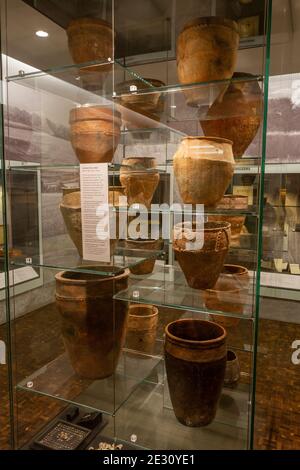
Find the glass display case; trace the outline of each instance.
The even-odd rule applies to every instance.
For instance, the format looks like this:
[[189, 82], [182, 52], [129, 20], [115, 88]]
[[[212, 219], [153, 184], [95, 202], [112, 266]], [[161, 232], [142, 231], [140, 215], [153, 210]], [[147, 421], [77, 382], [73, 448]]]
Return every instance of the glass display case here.
[[[248, 10], [244, 2], [219, 0], [166, 0], [162, 1], [104, 0], [74, 1], [2, 0], [3, 66], [4, 70], [5, 200], [9, 224], [6, 248], [12, 280], [7, 289], [13, 350], [14, 423], [16, 448], [51, 449], [101, 448], [118, 446], [122, 449], [244, 449], [253, 447], [255, 383], [261, 256], [265, 257], [262, 214], [267, 203], [264, 193], [271, 16], [271, 1], [254, 1]], [[41, 282], [25, 294], [17, 291], [18, 270], [31, 268]]]

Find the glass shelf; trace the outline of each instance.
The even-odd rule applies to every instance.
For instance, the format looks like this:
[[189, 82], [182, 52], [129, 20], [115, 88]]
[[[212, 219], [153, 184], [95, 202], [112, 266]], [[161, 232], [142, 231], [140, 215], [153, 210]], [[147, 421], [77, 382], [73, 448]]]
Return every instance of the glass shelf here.
[[42, 395], [52, 397], [79, 406], [83, 406], [96, 411], [101, 411], [109, 415], [113, 415], [128, 398], [137, 386], [144, 380], [150, 383], [158, 383], [162, 376], [161, 368], [160, 364], [162, 360], [158, 357], [147, 357], [145, 360], [143, 355], [136, 353], [134, 355], [129, 353], [124, 350], [119, 360], [115, 374], [108, 378], [100, 380], [92, 380], [80, 378], [75, 374], [67, 355], [65, 353], [55, 359], [21, 381], [17, 386], [18, 389]]
[[[159, 265], [159, 269], [152, 274], [142, 279], [137, 276], [130, 278], [130, 283], [128, 289], [121, 291], [113, 297], [123, 301], [138, 303], [142, 303], [159, 306], [163, 306], [180, 310], [188, 310], [191, 312], [200, 312], [215, 316], [222, 315], [220, 316], [241, 320], [253, 321], [254, 312], [253, 295], [253, 279], [250, 280], [249, 287], [242, 300], [237, 299], [237, 293], [235, 292], [226, 296], [226, 299], [222, 300], [223, 310], [206, 307], [206, 301], [210, 306], [215, 304], [205, 299], [206, 292], [189, 287], [182, 272], [177, 264], [173, 265]], [[233, 313], [234, 308], [238, 313]]]

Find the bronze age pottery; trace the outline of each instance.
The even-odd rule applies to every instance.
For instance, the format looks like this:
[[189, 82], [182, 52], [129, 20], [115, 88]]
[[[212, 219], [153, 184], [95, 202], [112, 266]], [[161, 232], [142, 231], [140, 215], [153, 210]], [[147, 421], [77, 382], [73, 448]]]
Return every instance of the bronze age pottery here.
[[257, 80], [253, 80], [254, 77], [250, 74], [242, 73], [234, 73], [233, 78], [241, 81], [233, 81], [226, 90], [221, 93], [214, 102], [209, 109], [205, 120], [201, 120], [201, 125], [205, 135], [220, 137], [232, 140], [233, 144], [233, 154], [236, 159], [242, 157], [248, 147], [256, 136], [261, 123], [262, 107], [262, 94], [261, 89]]
[[230, 242], [230, 224], [226, 222], [209, 222], [205, 223], [203, 232], [194, 225], [189, 222], [175, 225], [173, 235], [173, 248], [178, 262], [184, 274], [189, 286], [196, 289], [208, 289], [214, 286], [223, 268], [225, 258], [229, 248]]
[[152, 305], [142, 304], [131, 304], [129, 307], [129, 312], [128, 316], [126, 340], [126, 348], [148, 354], [152, 354], [155, 346], [158, 317], [158, 309]]
[[124, 186], [128, 204], [130, 206], [134, 204], [142, 204], [148, 208], [150, 208], [154, 193], [159, 183], [160, 177], [158, 170], [154, 167], [156, 166], [154, 158], [143, 158], [133, 157], [131, 158], [127, 158], [122, 161], [122, 166], [120, 172], [120, 183]]
[[78, 252], [79, 256], [82, 257], [82, 235], [81, 212], [81, 208], [80, 191], [75, 191], [64, 194], [60, 208], [64, 221], [66, 227], [69, 235], [72, 241], [76, 247]]
[[[218, 17], [204, 17], [200, 18], [196, 18], [186, 24], [180, 33], [177, 42], [177, 71], [180, 84], [188, 84], [228, 79], [233, 75], [237, 59], [237, 54], [239, 43], [239, 37], [237, 25], [235, 22], [229, 19]], [[208, 99], [207, 90], [200, 87], [184, 91], [185, 93], [188, 105], [196, 106]]]
[[226, 361], [226, 332], [222, 326], [203, 320], [183, 319], [168, 324], [165, 330], [165, 360], [167, 376], [171, 400], [176, 418], [181, 423], [187, 426], [205, 426], [211, 423], [215, 417], [225, 375]]
[[235, 388], [237, 385], [240, 379], [240, 366], [238, 357], [234, 351], [228, 349], [227, 353], [226, 372], [225, 370], [224, 386], [230, 387], [231, 388]]
[[100, 106], [90, 106], [88, 105], [75, 108], [70, 111], [71, 139], [71, 143], [78, 159], [82, 163], [96, 163], [111, 162], [119, 142], [120, 138], [120, 132], [121, 120], [120, 113], [110, 107]]
[[224, 264], [221, 274], [221, 276], [227, 275], [225, 276], [228, 278], [232, 278], [232, 280], [236, 282], [236, 285], [241, 285], [246, 288], [248, 289], [249, 288], [250, 280], [249, 272], [247, 268], [243, 266], [230, 264]]
[[188, 204], [204, 204], [205, 206], [214, 207], [222, 198], [232, 179], [234, 171], [234, 159], [232, 153], [232, 143], [224, 139], [199, 137], [188, 137], [183, 139], [177, 151], [174, 156], [174, 171], [179, 190], [183, 203]]
[[218, 202], [216, 209], [221, 210], [247, 210], [248, 206], [248, 196], [239, 195], [227, 194]]
[[146, 240], [142, 239], [126, 239], [125, 242], [125, 247], [132, 251], [127, 256], [134, 257], [144, 259], [144, 261], [138, 262], [136, 265], [129, 268], [131, 273], [137, 275], [143, 275], [152, 273], [154, 268], [157, 255], [155, 252], [160, 250], [162, 246], [162, 240], [150, 239]]
[[209, 215], [208, 217], [208, 221], [210, 222], [221, 221], [230, 223], [231, 227], [231, 241], [230, 245], [233, 246], [238, 246], [239, 244], [240, 236], [245, 222], [245, 218], [247, 218], [243, 215], [226, 215], [216, 214], [214, 215]]
[[[124, 342], [127, 317], [127, 304], [120, 301], [113, 301], [113, 295], [127, 288], [129, 271], [124, 269], [114, 275], [64, 271], [56, 274], [56, 303], [61, 316], [63, 340], [73, 368], [80, 377], [90, 379], [101, 379], [112, 375], [116, 367], [121, 349]], [[110, 271], [112, 267], [99, 266], [95, 267], [89, 267], [90, 270], [96, 269], [101, 272]]]

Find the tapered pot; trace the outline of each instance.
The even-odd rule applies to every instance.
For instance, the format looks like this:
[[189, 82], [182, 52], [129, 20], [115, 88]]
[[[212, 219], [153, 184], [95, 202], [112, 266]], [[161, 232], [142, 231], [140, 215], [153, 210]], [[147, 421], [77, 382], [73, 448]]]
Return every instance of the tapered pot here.
[[[81, 377], [91, 379], [101, 379], [112, 375], [116, 367], [121, 349], [124, 342], [127, 313], [127, 304], [120, 301], [114, 301], [113, 296], [120, 291], [127, 288], [129, 271], [124, 270], [114, 276], [110, 275], [65, 271], [56, 274], [56, 303], [61, 316], [62, 324], [62, 334], [66, 350], [69, 356], [74, 371]], [[95, 269], [101, 272], [111, 270], [111, 267], [99, 266]]]
[[236, 159], [242, 157], [244, 153], [255, 137], [260, 126], [262, 111], [262, 93], [258, 81], [253, 79], [253, 75], [244, 73], [234, 73], [233, 78], [237, 80], [232, 82], [225, 91], [220, 94], [209, 109], [205, 120], [201, 120], [201, 125], [205, 135], [221, 137], [232, 140], [233, 144], [233, 154]]
[[226, 386], [230, 388], [234, 388], [237, 386], [240, 379], [240, 366], [238, 357], [234, 351], [228, 349], [227, 354], [227, 358], [225, 374], [224, 382], [224, 386]]
[[138, 158], [135, 157], [131, 158], [127, 158], [123, 160], [120, 172], [120, 183], [124, 186], [128, 204], [130, 206], [133, 204], [143, 204], [146, 208], [150, 208], [153, 197], [160, 180], [160, 176], [158, 170], [155, 169], [156, 164], [154, 158]]
[[142, 304], [133, 304], [129, 306], [126, 339], [126, 347], [133, 350], [148, 354], [152, 354], [155, 347], [158, 318], [158, 309], [152, 305]]
[[152, 273], [154, 268], [157, 255], [155, 252], [160, 250], [163, 242], [159, 239], [150, 239], [146, 240], [142, 239], [125, 239], [125, 245], [128, 249], [132, 250], [130, 256], [135, 256], [138, 258], [145, 258], [145, 260], [129, 268], [131, 273], [137, 275], [143, 275]]
[[183, 319], [168, 324], [165, 330], [165, 362], [171, 401], [175, 415], [179, 422], [187, 426], [204, 426], [210, 424], [215, 417], [224, 379], [226, 364], [226, 332], [222, 326], [203, 320]]
[[231, 227], [231, 246], [238, 246], [239, 244], [240, 236], [245, 222], [245, 218], [247, 218], [243, 215], [225, 215], [217, 214], [215, 215], [209, 215], [208, 217], [208, 221], [210, 222], [221, 221], [230, 223]]
[[173, 240], [173, 248], [178, 262], [184, 274], [189, 286], [196, 289], [208, 289], [214, 286], [223, 268], [225, 258], [229, 248], [230, 242], [230, 224], [226, 222], [208, 222], [204, 224], [204, 230], [198, 229], [194, 224], [188, 223], [178, 224], [174, 227]]
[[224, 264], [221, 274], [221, 276], [225, 276], [225, 274], [227, 278], [231, 278], [236, 285], [246, 287], [244, 288], [249, 289], [250, 279], [249, 272], [247, 268], [243, 266], [239, 265], [229, 264]]
[[[225, 18], [217, 17], [204, 17], [200, 18], [196, 18], [186, 24], [180, 33], [177, 42], [177, 71], [180, 84], [187, 84], [228, 79], [232, 77], [236, 64], [239, 41], [239, 37], [237, 24], [233, 21]], [[196, 106], [202, 103], [203, 100], [207, 100], [207, 90], [202, 91], [200, 86], [185, 92], [188, 105]]]
[[199, 137], [188, 137], [183, 139], [177, 151], [174, 156], [174, 171], [179, 190], [182, 200], [185, 204], [204, 204], [205, 206], [214, 207], [222, 198], [232, 179], [234, 168], [234, 159], [232, 153], [232, 143], [224, 139]]
[[120, 139], [121, 116], [119, 112], [109, 107], [101, 106], [87, 105], [72, 109], [70, 113], [71, 139], [71, 143], [78, 159], [82, 163], [96, 163], [111, 162], [112, 160]]
[[65, 225], [67, 229], [69, 235], [77, 250], [80, 257], [83, 255], [82, 250], [82, 231], [81, 212], [81, 208], [80, 191], [75, 191], [69, 192], [63, 195], [62, 203], [60, 205], [60, 210], [64, 220]]

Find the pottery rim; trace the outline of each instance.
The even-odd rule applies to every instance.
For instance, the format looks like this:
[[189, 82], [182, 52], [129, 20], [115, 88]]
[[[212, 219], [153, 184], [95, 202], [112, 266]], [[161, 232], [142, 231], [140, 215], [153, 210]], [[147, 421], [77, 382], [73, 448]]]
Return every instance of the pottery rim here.
[[81, 17], [83, 18], [79, 18], [71, 20], [67, 28], [67, 34], [69, 34], [72, 29], [78, 30], [76, 29], [80, 26], [83, 26], [92, 25], [105, 27], [109, 29], [111, 33], [112, 31], [112, 25], [108, 22], [102, 19], [97, 18], [85, 17]]
[[227, 27], [234, 30], [238, 35], [239, 33], [238, 28], [238, 24], [234, 20], [226, 18], [219, 16], [210, 16], [206, 17], [201, 17], [195, 18], [192, 20], [186, 23], [180, 33], [180, 34], [190, 28], [195, 26], [202, 25], [210, 26], [211, 25], [219, 25]]
[[[129, 276], [129, 269], [125, 268], [126, 269], [116, 270], [117, 275], [110, 272], [112, 271], [110, 266], [99, 266], [87, 265], [82, 267], [82, 269], [86, 269], [88, 271], [77, 271], [65, 270], [58, 273], [55, 276], [56, 281], [58, 281], [62, 284], [70, 284], [85, 285], [91, 283], [102, 283], [106, 282], [110, 280], [116, 281]], [[81, 275], [86, 276], [90, 276], [92, 278], [82, 279], [78, 278], [66, 277], [68, 273]], [[91, 271], [96, 269], [98, 270], [94, 273]], [[103, 270], [107, 272], [107, 274], [103, 274]], [[96, 277], [92, 277], [93, 275]], [[101, 269], [102, 273], [100, 271]]]
[[[182, 347], [185, 345], [189, 346], [193, 348], [213, 348], [217, 347], [222, 344], [225, 340], [227, 336], [226, 330], [220, 325], [216, 323], [210, 321], [197, 319], [180, 319], [169, 323], [165, 328], [165, 334], [167, 339], [171, 342], [177, 346]], [[179, 324], [190, 323], [191, 321], [199, 325], [206, 325], [208, 324], [215, 329], [216, 332], [219, 331], [219, 335], [214, 338], [206, 340], [195, 340], [187, 339], [177, 336], [169, 331], [169, 330], [172, 325]]]
[[236, 360], [237, 358], [237, 356], [235, 352], [231, 350], [227, 350], [227, 362], [232, 362]]
[[233, 141], [232, 141], [228, 139], [219, 137], [201, 136], [186, 136], [182, 138], [182, 142], [185, 140], [210, 140], [219, 143], [226, 143], [232, 145], [233, 145]]
[[[221, 272], [221, 274], [234, 275], [240, 276], [241, 275], [248, 274], [249, 272], [247, 268], [243, 266], [239, 265], [229, 264], [224, 264], [223, 269]], [[226, 269], [230, 270], [228, 271], [230, 272], [226, 272]], [[236, 271], [233, 270], [235, 269]], [[231, 270], [232, 268], [232, 272]]]
[[[206, 232], [210, 231], [219, 230], [225, 229], [224, 230], [231, 228], [231, 224], [228, 222], [224, 221], [213, 221], [209, 222], [204, 222], [204, 230], [202, 230]], [[182, 222], [180, 223], [175, 225], [174, 228], [182, 228], [184, 231], [186, 222]], [[195, 222], [193, 222], [191, 228], [187, 224], [186, 228], [190, 228], [192, 231], [196, 232], [195, 227]]]

